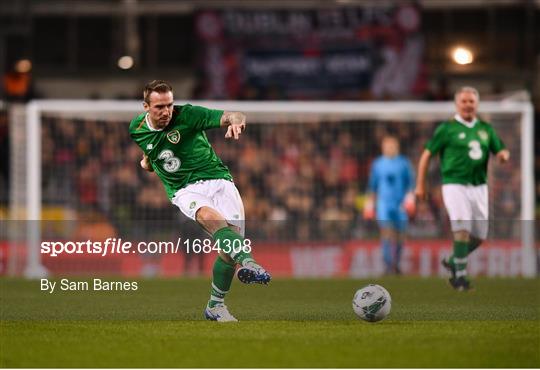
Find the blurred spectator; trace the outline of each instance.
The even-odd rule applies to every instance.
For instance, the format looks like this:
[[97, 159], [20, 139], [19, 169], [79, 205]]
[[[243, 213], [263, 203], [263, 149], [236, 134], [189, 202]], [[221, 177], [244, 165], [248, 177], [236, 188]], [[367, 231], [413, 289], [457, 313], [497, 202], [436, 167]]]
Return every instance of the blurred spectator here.
[[25, 73], [20, 73], [15, 71], [11, 71], [4, 75], [4, 87], [6, 94], [8, 100], [15, 100], [24, 101], [28, 100], [29, 96], [30, 86], [30, 78], [29, 74]]
[[[273, 125], [251, 124], [247, 134], [235, 145], [214, 138], [223, 133], [215, 129], [207, 132], [216, 152], [233, 171], [236, 183], [242, 195], [247, 217], [247, 234], [250, 238], [272, 240], [285, 239], [302, 240], [345, 239], [355, 237], [376, 237], [375, 226], [359, 220], [359, 196], [366, 187], [369, 164], [378, 153], [378, 142], [386, 133], [392, 133], [403, 143], [402, 152], [416, 162], [423, 144], [432, 133], [435, 122], [419, 122], [414, 125], [398, 121], [381, 122], [353, 121], [324, 122], [311, 119], [303, 123], [280, 123]], [[101, 213], [121, 234], [128, 233], [141, 236], [179, 232], [179, 215], [169, 203], [156, 176], [138, 169], [139, 149], [129, 141], [124, 122], [87, 119], [72, 120], [64, 118], [45, 116], [43, 123], [43, 197], [46, 204], [63, 205], [81, 210], [89, 208]], [[510, 167], [493, 166], [491, 170], [491, 197], [495, 198], [493, 214], [496, 218], [513, 219], [519, 218], [520, 201], [519, 197], [520, 181], [519, 173]], [[442, 236], [449, 231], [441, 199], [439, 176], [434, 176], [431, 202], [420, 208], [417, 217], [411, 224], [411, 234], [420, 237]], [[510, 150], [518, 152], [519, 137], [513, 134], [513, 126], [502, 124], [501, 134]], [[493, 233], [499, 237], [516, 236], [516, 228], [508, 223], [493, 227]], [[432, 165], [431, 174], [438, 174], [438, 169]], [[145, 221], [145, 226], [140, 226], [139, 221]]]
[[7, 100], [14, 101], [26, 101], [31, 99], [32, 91], [32, 85], [31, 72], [32, 65], [30, 61], [26, 59], [23, 59], [16, 62], [12, 69], [6, 72], [3, 77], [3, 85]]

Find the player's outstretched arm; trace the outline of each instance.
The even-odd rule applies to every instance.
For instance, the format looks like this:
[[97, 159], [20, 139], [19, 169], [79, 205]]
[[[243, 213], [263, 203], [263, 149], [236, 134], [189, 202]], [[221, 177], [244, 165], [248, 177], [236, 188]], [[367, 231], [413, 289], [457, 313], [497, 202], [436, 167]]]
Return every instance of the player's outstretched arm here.
[[235, 112], [225, 111], [222, 116], [220, 123], [221, 127], [228, 127], [224, 138], [233, 138], [238, 141], [240, 135], [246, 127], [246, 115], [240, 112]]
[[508, 162], [510, 158], [510, 154], [509, 150], [505, 149], [501, 149], [496, 155], [497, 161], [502, 164]]
[[153, 172], [154, 171], [152, 166], [148, 157], [143, 153], [143, 157], [140, 162], [140, 166], [144, 169], [149, 172]]
[[426, 190], [425, 186], [426, 180], [426, 176], [431, 156], [431, 152], [429, 150], [425, 149], [420, 158], [418, 166], [418, 173], [416, 185], [415, 194], [418, 200], [426, 200]]

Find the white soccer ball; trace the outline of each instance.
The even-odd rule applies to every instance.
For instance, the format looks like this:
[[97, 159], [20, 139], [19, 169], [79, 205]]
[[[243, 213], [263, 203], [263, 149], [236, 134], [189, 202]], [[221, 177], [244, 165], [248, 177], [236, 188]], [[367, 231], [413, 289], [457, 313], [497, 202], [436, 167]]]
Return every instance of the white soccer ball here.
[[389, 315], [391, 308], [391, 297], [388, 291], [380, 285], [372, 284], [358, 290], [353, 297], [352, 306], [355, 313], [362, 319], [369, 322], [376, 322], [384, 319]]

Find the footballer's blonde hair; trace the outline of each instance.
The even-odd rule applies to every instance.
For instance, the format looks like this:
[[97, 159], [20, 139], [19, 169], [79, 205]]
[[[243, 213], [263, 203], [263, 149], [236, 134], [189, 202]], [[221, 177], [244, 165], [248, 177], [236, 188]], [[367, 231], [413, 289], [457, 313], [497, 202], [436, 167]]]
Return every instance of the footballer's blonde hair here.
[[480, 100], [480, 96], [478, 91], [476, 88], [469, 86], [464, 86], [462, 87], [461, 87], [456, 91], [454, 96], [454, 100], [457, 101], [458, 97], [461, 93], [468, 92], [473, 93], [476, 97], [478, 101]]
[[173, 89], [171, 85], [167, 82], [163, 80], [153, 80], [145, 85], [143, 95], [144, 101], [148, 104], [150, 104], [150, 96], [152, 92], [164, 93], [167, 92], [173, 92]]

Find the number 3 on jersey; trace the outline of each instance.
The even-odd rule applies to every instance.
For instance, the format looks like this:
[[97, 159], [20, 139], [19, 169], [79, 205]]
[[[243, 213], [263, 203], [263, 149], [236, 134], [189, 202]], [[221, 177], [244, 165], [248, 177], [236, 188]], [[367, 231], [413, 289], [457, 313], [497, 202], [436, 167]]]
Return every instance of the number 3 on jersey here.
[[175, 157], [172, 151], [167, 149], [168, 150], [164, 150], [158, 155], [158, 159], [160, 159], [164, 160], [164, 162], [163, 166], [164, 170], [170, 173], [176, 172], [180, 167], [181, 166], [181, 162], [179, 158]]
[[476, 140], [473, 140], [468, 143], [470, 150], [468, 153], [470, 158], [474, 160], [478, 160], [481, 159], [483, 154], [482, 151], [480, 143]]

